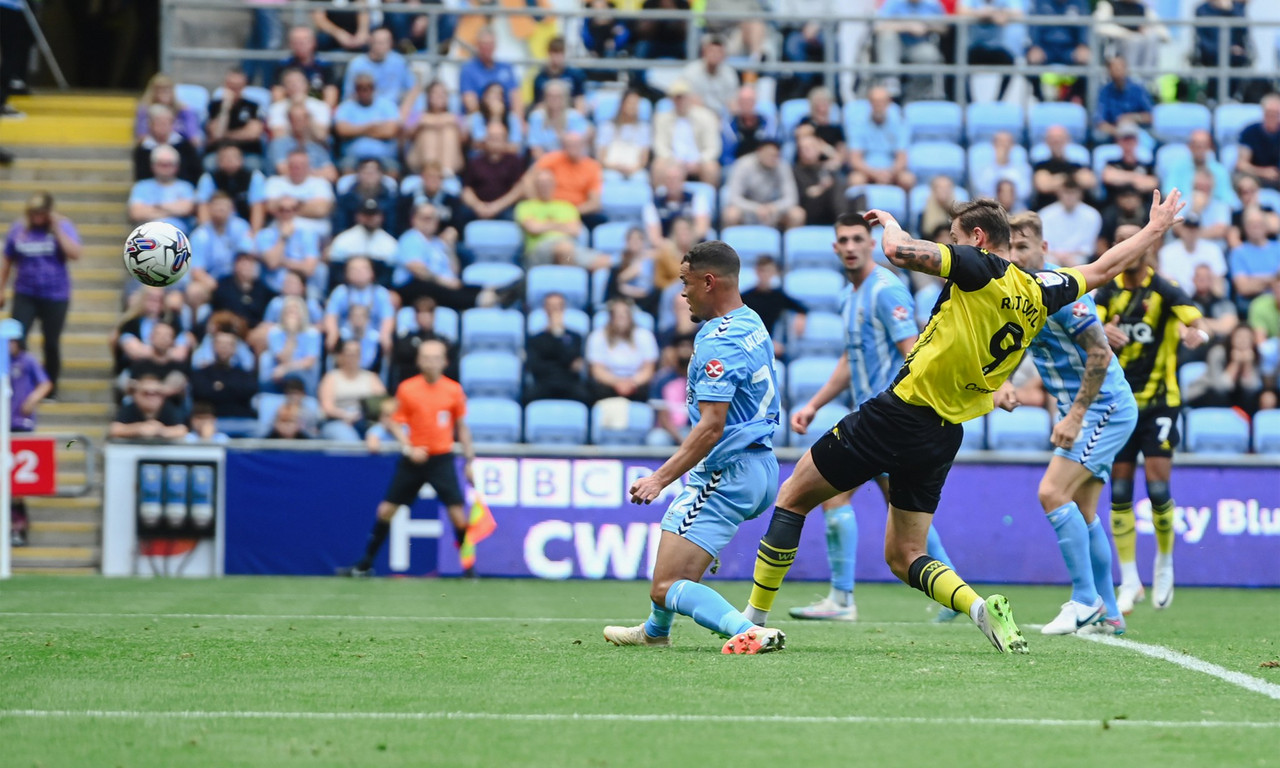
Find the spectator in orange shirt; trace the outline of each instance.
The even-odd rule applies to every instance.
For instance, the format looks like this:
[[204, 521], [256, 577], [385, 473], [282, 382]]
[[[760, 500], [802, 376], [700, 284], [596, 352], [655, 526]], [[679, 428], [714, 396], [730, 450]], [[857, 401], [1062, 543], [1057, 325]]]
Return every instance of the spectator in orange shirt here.
[[[602, 168], [599, 162], [587, 155], [587, 138], [582, 133], [568, 132], [562, 138], [563, 149], [544, 154], [533, 167], [551, 171], [556, 181], [554, 198], [572, 203], [578, 210], [584, 224], [589, 230], [608, 220], [602, 211], [601, 199], [603, 184]], [[527, 197], [532, 197], [532, 179], [535, 174], [529, 173], [526, 178]]]
[[364, 556], [356, 565], [337, 570], [339, 576], [365, 577], [372, 574], [373, 561], [389, 534], [391, 520], [399, 507], [413, 505], [423, 485], [431, 485], [441, 504], [445, 506], [459, 547], [464, 540], [468, 524], [453, 451], [455, 433], [464, 453], [464, 472], [467, 482], [471, 484], [474, 449], [470, 430], [465, 421], [466, 398], [459, 383], [444, 376], [447, 360], [446, 346], [441, 341], [429, 340], [419, 346], [417, 362], [421, 375], [410, 378], [401, 383], [396, 392], [398, 406], [393, 418], [399, 428], [391, 432], [403, 453], [384, 498], [377, 508], [377, 518], [370, 534]]

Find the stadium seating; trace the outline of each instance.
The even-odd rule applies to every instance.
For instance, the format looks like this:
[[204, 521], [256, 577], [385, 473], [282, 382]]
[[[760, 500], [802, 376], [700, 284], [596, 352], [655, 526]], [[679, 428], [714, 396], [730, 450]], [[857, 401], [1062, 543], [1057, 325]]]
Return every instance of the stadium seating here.
[[[582, 310], [574, 308], [568, 308], [565, 313], [565, 325], [567, 329], [577, 333], [585, 339], [590, 332], [591, 321], [587, 313]], [[547, 325], [547, 314], [540, 306], [529, 312], [526, 322], [527, 335], [531, 337], [545, 330]]]
[[958, 144], [963, 140], [963, 111], [959, 105], [952, 102], [942, 101], [918, 101], [909, 103], [905, 108], [903, 114], [912, 142], [940, 142]]
[[966, 422], [962, 425], [964, 432], [960, 452], [971, 452], [984, 450], [986, 446], [986, 417], [980, 417]]
[[211, 99], [208, 89], [201, 85], [189, 83], [177, 83], [174, 92], [176, 101], [194, 110], [199, 117], [202, 124], [207, 120], [209, 103]]
[[585, 445], [588, 438], [588, 407], [582, 403], [566, 400], [541, 400], [530, 403], [524, 410], [524, 429], [526, 442], [542, 445]]
[[797, 98], [785, 101], [780, 105], [779, 112], [780, 138], [785, 143], [791, 142], [795, 129], [805, 117], [810, 115], [810, 106], [807, 99]]
[[[338, 178], [335, 184], [335, 193], [340, 196], [349, 192], [354, 186], [358, 179], [357, 174], [353, 173], [348, 173]], [[394, 179], [389, 176], [383, 176], [381, 180], [381, 184], [388, 194], [394, 195], [398, 193], [399, 186]], [[419, 183], [419, 188], [421, 184], [421, 177], [418, 175]]]
[[1199, 361], [1190, 361], [1182, 365], [1178, 370], [1178, 381], [1181, 392], [1185, 393], [1191, 383], [1203, 377], [1207, 371], [1208, 367], [1207, 363]]
[[989, 142], [996, 133], [1009, 132], [1014, 136], [1016, 143], [1021, 144], [1025, 131], [1025, 118], [1022, 105], [1010, 102], [991, 102], [987, 103], [972, 103], [967, 106], [965, 119], [967, 139], [970, 144]]
[[1021, 407], [1011, 412], [998, 409], [990, 414], [987, 426], [987, 442], [990, 449], [1000, 451], [1030, 451], [1047, 450], [1051, 448], [1049, 440], [1051, 430], [1050, 415], [1045, 409], [1030, 407]]
[[466, 421], [470, 428], [475, 442], [495, 444], [520, 442], [521, 408], [520, 403], [504, 398], [482, 398], [476, 397], [468, 402]]
[[516, 262], [522, 249], [523, 235], [518, 225], [512, 221], [490, 220], [481, 220], [468, 223], [465, 228], [464, 237], [466, 247], [476, 261]]
[[926, 182], [937, 176], [947, 176], [958, 185], [963, 185], [966, 173], [966, 152], [959, 144], [943, 141], [927, 141], [913, 144], [908, 150], [908, 167], [919, 179]]
[[611, 222], [621, 222], [637, 224], [641, 223], [644, 207], [653, 201], [651, 189], [647, 183], [639, 181], [621, 181], [605, 185], [602, 192], [601, 203], [603, 212]]
[[1257, 412], [1254, 417], [1253, 424], [1253, 449], [1256, 453], [1265, 454], [1280, 455], [1280, 409], [1271, 409]]
[[[846, 137], [853, 137], [858, 131], [870, 118], [871, 107], [868, 101], [864, 99], [845, 101], [842, 115]], [[888, 109], [889, 113], [898, 117], [902, 117], [902, 109], [895, 103], [891, 103]]]
[[[624, 94], [622, 90], [600, 88], [588, 93], [588, 102], [591, 107], [591, 116], [595, 125], [599, 126], [614, 119], [620, 106]], [[638, 106], [638, 117], [641, 122], [650, 122], [653, 112], [653, 103], [646, 99], [640, 99]]]
[[628, 446], [643, 445], [649, 431], [653, 428], [654, 416], [652, 408], [646, 403], [628, 402], [626, 425], [618, 428], [607, 427], [602, 416], [602, 410], [605, 406], [604, 402], [595, 404], [591, 411], [591, 426], [590, 431], [593, 443], [597, 445], [607, 445]]
[[[822, 358], [814, 357], [795, 360], [787, 366], [785, 391], [787, 400], [792, 410], [803, 406], [826, 383], [839, 361], [836, 356]], [[847, 402], [847, 393], [841, 393], [841, 403]]]
[[528, 271], [525, 292], [525, 303], [527, 307], [541, 307], [544, 299], [549, 293], [559, 293], [563, 295], [568, 306], [578, 309], [585, 309], [588, 305], [589, 295], [588, 272], [580, 267], [564, 265], [542, 265], [533, 267]]
[[519, 400], [521, 389], [521, 360], [516, 355], [506, 352], [474, 352], [462, 356], [460, 363], [460, 382], [469, 397], [497, 397], [515, 400]]
[[610, 275], [610, 271], [601, 269], [590, 273], [590, 290], [591, 302], [593, 306], [600, 306], [605, 303]]
[[480, 262], [469, 265], [462, 270], [461, 279], [464, 284], [479, 287], [502, 288], [512, 285], [524, 278], [524, 270], [519, 266], [514, 264], [501, 262]]
[[[632, 313], [634, 322], [636, 327], [643, 328], [652, 332], [656, 333], [656, 325], [654, 317], [638, 307], [633, 307]], [[607, 309], [600, 309], [592, 315], [592, 326], [593, 330], [603, 328], [608, 324], [609, 318], [609, 314]]]
[[767, 255], [781, 262], [783, 258], [781, 235], [776, 228], [757, 225], [727, 227], [721, 234], [722, 240], [733, 248], [738, 254], [743, 266], [752, 266], [760, 255]]
[[804, 268], [824, 268], [837, 270], [841, 269], [841, 264], [833, 249], [834, 232], [832, 227], [822, 226], [804, 226], [787, 230], [783, 235], [783, 246], [785, 262], [789, 269]]
[[[399, 194], [409, 196], [414, 195], [422, 189], [423, 183], [420, 173], [404, 177], [399, 186]], [[442, 191], [457, 196], [461, 194], [462, 186], [460, 178], [456, 175], [443, 178], [441, 185]]]
[[1057, 125], [1064, 127], [1069, 133], [1073, 142], [1081, 144], [1087, 143], [1089, 136], [1087, 112], [1083, 106], [1070, 102], [1042, 102], [1031, 106], [1027, 116], [1028, 126], [1028, 141], [1033, 144], [1043, 142], [1045, 134], [1050, 127]]
[[[967, 168], [972, 169], [979, 169], [995, 163], [995, 147], [990, 141], [984, 141], [971, 144], [967, 151]], [[1029, 164], [1027, 149], [1020, 144], [1015, 144], [1012, 148], [1010, 154], [1011, 163]]]
[[[1106, 165], [1111, 162], [1118, 161], [1122, 156], [1124, 150], [1117, 144], [1103, 144], [1094, 148], [1092, 155], [1092, 168], [1099, 180], [1100, 186], [1103, 171]], [[1153, 152], [1148, 148], [1139, 146], [1135, 152], [1139, 162], [1149, 165], [1154, 161]]]
[[624, 250], [627, 232], [637, 225], [633, 222], [606, 222], [595, 227], [591, 235], [591, 246], [596, 250], [608, 255], [615, 257]]
[[[1067, 145], [1064, 153], [1067, 159], [1074, 163], [1084, 166], [1090, 166], [1092, 161], [1088, 148], [1079, 143], [1072, 143]], [[1029, 160], [1033, 164], [1045, 161], [1050, 157], [1051, 151], [1047, 144], [1042, 142], [1034, 145], [1029, 152]]]
[[1189, 452], [1204, 454], [1239, 454], [1248, 452], [1250, 438], [1249, 424], [1246, 417], [1231, 408], [1200, 408], [1185, 411], [1186, 439], [1186, 447]]
[[826, 269], [796, 269], [787, 271], [783, 278], [783, 288], [785, 292], [805, 306], [811, 312], [838, 312], [840, 299], [845, 283]]
[[1186, 103], [1164, 103], [1155, 105], [1152, 114], [1152, 133], [1160, 142], [1187, 142], [1192, 132], [1199, 130], [1211, 131], [1212, 127], [1212, 115], [1207, 107], [1200, 104]]
[[838, 356], [844, 352], [844, 320], [839, 314], [821, 311], [807, 313], [804, 334], [799, 338], [791, 339], [788, 345], [788, 354], [793, 358]]
[[[456, 343], [459, 337], [460, 325], [460, 317], [455, 309], [437, 306], [434, 313], [434, 332], [452, 343]], [[404, 335], [416, 332], [419, 328], [414, 307], [401, 307], [397, 312], [395, 324], [397, 333]]]
[[[1155, 173], [1163, 179], [1174, 165], [1190, 158], [1190, 150], [1186, 144], [1180, 143], [1169, 143], [1159, 147], [1155, 154]], [[1211, 158], [1216, 159], [1216, 153], [1211, 150], [1209, 154]]]
[[908, 211], [907, 202], [907, 194], [902, 188], [891, 185], [870, 184], [856, 187], [850, 187], [845, 194], [851, 200], [862, 194], [865, 198], [865, 208], [885, 210], [901, 223], [907, 222]]
[[[277, 412], [287, 399], [286, 395], [274, 393], [260, 393], [254, 397], [254, 403], [257, 413], [257, 421], [253, 436], [264, 438], [271, 433]], [[320, 413], [319, 403], [314, 396], [304, 396], [302, 408], [304, 412]]]
[[849, 412], [845, 405], [832, 402], [819, 408], [804, 435], [792, 434], [788, 438], [792, 446], [806, 450], [844, 418]]
[[493, 308], [473, 308], [465, 311], [462, 315], [461, 338], [461, 350], [464, 355], [487, 351], [502, 351], [519, 354], [524, 350], [524, 316], [517, 310]]
[[[266, 115], [272, 102], [272, 98], [270, 90], [261, 86], [248, 85], [241, 92], [241, 99], [255, 103], [258, 107], [258, 113], [260, 117]], [[224, 88], [218, 87], [212, 92], [212, 100], [219, 100], [223, 98]], [[175, 96], [178, 93], [175, 87]]]
[[1240, 134], [1244, 128], [1251, 124], [1260, 122], [1262, 118], [1262, 109], [1260, 104], [1221, 104], [1214, 111], [1214, 139], [1217, 146], [1221, 148], [1239, 143]]
[[[917, 228], [932, 189], [926, 184], [918, 184], [909, 194], [910, 225]], [[954, 191], [953, 202], [964, 202], [971, 199], [968, 190], [962, 186], [957, 186]]]

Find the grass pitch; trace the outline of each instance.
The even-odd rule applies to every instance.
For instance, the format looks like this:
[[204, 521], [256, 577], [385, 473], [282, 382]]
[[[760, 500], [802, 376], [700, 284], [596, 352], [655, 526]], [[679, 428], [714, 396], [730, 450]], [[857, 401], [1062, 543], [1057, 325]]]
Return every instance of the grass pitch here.
[[[965, 618], [945, 627], [929, 624], [929, 600], [900, 584], [859, 586], [860, 624], [778, 622], [788, 634], [787, 651], [759, 657], [721, 657], [719, 640], [686, 619], [677, 619], [672, 649], [613, 648], [600, 638], [605, 621], [639, 622], [647, 612], [646, 588], [642, 583], [234, 578], [211, 581], [18, 578], [0, 585], [0, 766], [495, 766], [968, 765], [1280, 766], [1280, 701], [1267, 694], [1280, 684], [1280, 669], [1260, 665], [1280, 659], [1280, 594], [1273, 591], [1179, 590], [1173, 608], [1160, 614], [1140, 604], [1125, 638], [1178, 651], [1263, 682], [1263, 693], [1123, 648], [1028, 631], [1030, 656], [1000, 656]], [[1023, 625], [1052, 619], [1066, 589], [1013, 587], [1005, 591]], [[777, 614], [810, 598], [820, 585], [790, 584], [780, 596]], [[748, 585], [719, 583], [732, 602], [744, 602]]]

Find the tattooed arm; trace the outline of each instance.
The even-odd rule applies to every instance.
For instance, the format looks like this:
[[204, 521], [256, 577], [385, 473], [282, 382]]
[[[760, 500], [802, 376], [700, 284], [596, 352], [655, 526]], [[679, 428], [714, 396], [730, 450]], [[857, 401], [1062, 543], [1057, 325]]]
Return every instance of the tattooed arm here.
[[1054, 446], [1069, 450], [1080, 432], [1084, 416], [1098, 395], [1105, 379], [1110, 362], [1114, 355], [1100, 323], [1092, 323], [1076, 336], [1076, 341], [1087, 353], [1080, 389], [1067, 415], [1054, 426], [1050, 439]]
[[880, 210], [870, 210], [864, 216], [870, 225], [883, 225], [882, 248], [886, 257], [896, 266], [914, 271], [932, 275], [940, 275], [942, 267], [942, 252], [938, 244], [929, 241], [912, 239], [901, 227], [891, 214]]

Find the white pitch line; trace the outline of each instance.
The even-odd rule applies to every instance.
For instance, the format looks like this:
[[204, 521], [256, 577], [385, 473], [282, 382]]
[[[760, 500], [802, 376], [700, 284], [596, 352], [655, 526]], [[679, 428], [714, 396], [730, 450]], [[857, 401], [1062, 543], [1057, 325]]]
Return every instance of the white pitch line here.
[[1108, 635], [1082, 634], [1077, 633], [1077, 637], [1094, 642], [1127, 649], [1149, 657], [1168, 662], [1184, 668], [1206, 674], [1250, 691], [1261, 694], [1275, 700], [1280, 700], [1280, 685], [1275, 684], [1240, 672], [1233, 671], [1190, 655], [1169, 649], [1163, 646], [1138, 642]]
[[[625, 623], [636, 620], [635, 616], [628, 618], [539, 617], [429, 616], [401, 616], [334, 614], [216, 614], [194, 613], [141, 613], [0, 611], [0, 617], [35, 618], [77, 618], [219, 620], [271, 620], [290, 621], [313, 620], [337, 621], [408, 622], [493, 622], [516, 623], [594, 623], [598, 624]], [[915, 622], [857, 622], [856, 626], [878, 627], [897, 626], [931, 626], [927, 621]], [[779, 620], [779, 623], [801, 623], [795, 620]]]
[[195, 720], [241, 719], [351, 721], [461, 721], [680, 723], [836, 725], [862, 724], [959, 725], [1044, 727], [1117, 727], [1138, 728], [1269, 729], [1280, 728], [1280, 721], [1184, 721], [1105, 719], [895, 717], [850, 715], [846, 716], [728, 715], [666, 713], [505, 713], [446, 711], [424, 712], [331, 712], [70, 710], [0, 709], [0, 717], [50, 719], [94, 718], [136, 720], [162, 719]]

